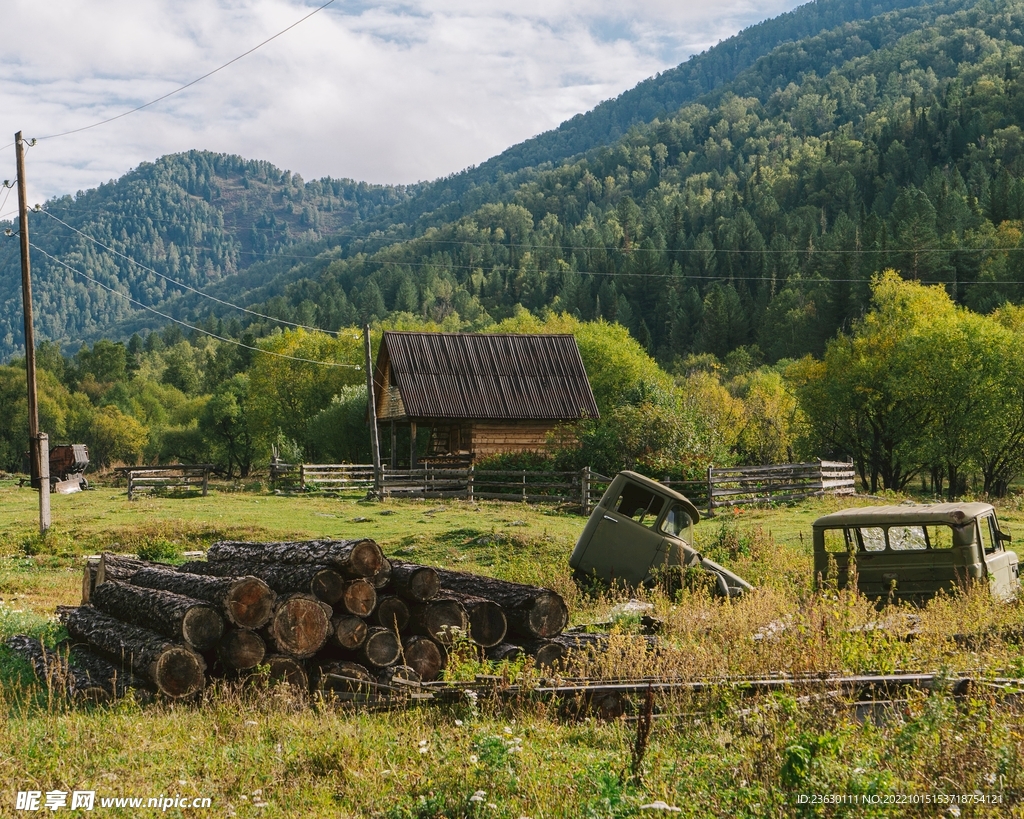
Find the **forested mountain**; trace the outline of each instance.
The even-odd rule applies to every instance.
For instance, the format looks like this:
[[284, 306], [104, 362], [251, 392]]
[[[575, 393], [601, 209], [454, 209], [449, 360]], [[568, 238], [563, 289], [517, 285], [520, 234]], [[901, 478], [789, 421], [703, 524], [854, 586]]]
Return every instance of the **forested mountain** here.
[[[736, 82], [760, 84], [765, 99], [773, 86], [799, 85], [808, 71], [823, 75], [850, 58], [884, 48], [931, 19], [937, 11], [965, 5], [955, 2], [918, 8], [916, 0], [822, 0], [753, 27], [554, 130], [512, 148], [487, 163], [436, 182], [407, 187], [391, 187], [328, 179], [307, 183], [268, 164], [196, 151], [162, 158], [100, 188], [48, 203], [45, 210], [91, 237], [87, 239], [43, 214], [32, 216], [32, 240], [44, 251], [76, 269], [86, 267], [99, 284], [91, 283], [39, 252], [35, 253], [37, 334], [75, 347], [82, 341], [160, 326], [162, 319], [140, 312], [101, 284], [165, 311], [206, 312], [157, 273], [201, 289], [211, 288], [229, 300], [273, 301], [269, 309], [288, 315], [306, 315], [322, 326], [335, 326], [355, 316], [380, 314], [372, 288], [364, 298], [362, 276], [347, 277], [342, 291], [320, 277], [337, 257], [354, 257], [454, 222], [490, 204], [519, 204], [527, 187], [545, 186], [559, 164], [576, 167], [569, 158], [587, 150], [607, 153], [629, 129], [672, 120], [680, 105], [705, 94], [705, 104], [712, 104]], [[0, 259], [0, 358], [20, 348], [21, 325], [14, 240]], [[481, 313], [465, 299], [471, 294], [456, 277], [451, 296], [467, 318]], [[416, 310], [433, 304], [432, 273], [417, 286]], [[511, 310], [505, 293], [487, 309], [499, 316]], [[91, 238], [153, 269], [154, 274], [91, 242]], [[581, 214], [550, 212], [566, 228]], [[397, 288], [386, 285], [386, 308], [394, 307]], [[527, 206], [535, 223], [549, 212]], [[330, 254], [307, 265], [303, 261], [330, 247]], [[606, 299], [600, 314], [619, 315]], [[607, 200], [617, 202], [623, 191], [609, 189]], [[408, 292], [398, 307], [409, 308], [413, 301]], [[628, 175], [637, 171], [629, 158], [623, 167]], [[632, 303], [622, 314], [626, 321], [638, 305]], [[585, 160], [597, 166], [608, 161], [597, 156]], [[371, 301], [370, 311], [352, 306]]]

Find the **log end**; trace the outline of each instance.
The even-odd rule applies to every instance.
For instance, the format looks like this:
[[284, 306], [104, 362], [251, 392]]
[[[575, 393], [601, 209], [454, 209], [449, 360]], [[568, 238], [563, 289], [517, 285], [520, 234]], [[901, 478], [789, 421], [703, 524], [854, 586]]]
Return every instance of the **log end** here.
[[299, 658], [307, 658], [313, 656], [325, 643], [331, 631], [331, 625], [329, 616], [323, 605], [313, 597], [304, 595], [293, 595], [279, 602], [270, 623], [270, 632], [279, 652]]
[[191, 696], [202, 691], [205, 684], [205, 662], [194, 652], [184, 647], [174, 647], [163, 651], [152, 669], [152, 678], [161, 693], [170, 698], [177, 699]]
[[527, 611], [527, 622], [532, 635], [539, 638], [552, 638], [559, 635], [568, 624], [569, 618], [567, 607], [562, 597], [556, 593], [546, 591], [533, 598]]
[[411, 637], [404, 642], [403, 646], [404, 664], [414, 669], [422, 681], [430, 681], [436, 679], [442, 669], [444, 660], [441, 648], [429, 638], [421, 637]]
[[366, 539], [355, 543], [352, 547], [345, 570], [353, 576], [365, 578], [374, 577], [382, 568], [384, 557], [379, 545], [374, 540]]
[[266, 650], [264, 641], [255, 632], [244, 629], [232, 629], [227, 632], [220, 641], [217, 648], [218, 658], [223, 666], [235, 670], [248, 670], [256, 667], [263, 662]]
[[215, 647], [224, 635], [225, 629], [224, 621], [218, 611], [211, 606], [195, 606], [187, 611], [182, 618], [182, 637], [188, 645], [201, 652]]
[[240, 628], [257, 629], [265, 625], [272, 615], [277, 596], [264, 581], [254, 576], [246, 576], [231, 588], [225, 601], [225, 609], [230, 620]]

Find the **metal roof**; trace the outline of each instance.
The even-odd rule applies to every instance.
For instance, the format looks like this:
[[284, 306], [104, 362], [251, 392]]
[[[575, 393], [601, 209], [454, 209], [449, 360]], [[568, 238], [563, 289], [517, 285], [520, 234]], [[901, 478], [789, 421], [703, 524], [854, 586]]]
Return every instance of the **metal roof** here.
[[879, 526], [883, 525], [940, 524], [959, 526], [993, 510], [993, 505], [980, 502], [967, 502], [963, 503], [910, 504], [853, 508], [838, 511], [819, 518], [812, 524], [816, 528], [824, 528], [855, 525]]
[[398, 389], [407, 418], [502, 420], [573, 420], [585, 417], [598, 418], [599, 414], [576, 341], [572, 335], [463, 334], [386, 331], [378, 354], [374, 377], [375, 393], [379, 398], [387, 374]]

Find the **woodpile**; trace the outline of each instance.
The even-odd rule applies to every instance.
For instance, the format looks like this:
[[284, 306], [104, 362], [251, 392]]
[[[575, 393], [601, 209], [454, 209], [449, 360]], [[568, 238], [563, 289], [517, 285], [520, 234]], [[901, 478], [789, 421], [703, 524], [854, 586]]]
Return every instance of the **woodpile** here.
[[[406, 691], [440, 676], [452, 644], [467, 639], [493, 660], [533, 655], [540, 666], [556, 666], [569, 646], [554, 640], [568, 623], [564, 600], [551, 590], [386, 558], [373, 540], [364, 539], [259, 543], [224, 540], [210, 547], [205, 561], [194, 561], [175, 567], [107, 553], [85, 567], [82, 606], [58, 611], [78, 651], [99, 671], [68, 676], [64, 685], [100, 698], [124, 689], [126, 679], [175, 699], [196, 695], [212, 676], [238, 677], [269, 667], [271, 677], [348, 699], [382, 691]], [[22, 649], [38, 669], [46, 667], [49, 657], [28, 645]]]

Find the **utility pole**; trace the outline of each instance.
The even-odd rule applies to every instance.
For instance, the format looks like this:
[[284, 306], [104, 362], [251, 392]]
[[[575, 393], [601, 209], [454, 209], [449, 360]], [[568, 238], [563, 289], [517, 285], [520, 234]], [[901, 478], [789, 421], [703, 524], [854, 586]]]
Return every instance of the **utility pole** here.
[[379, 433], [376, 413], [373, 371], [373, 364], [371, 354], [370, 324], [364, 324], [364, 347], [368, 402], [368, 411], [371, 430], [371, 442], [374, 470], [375, 494], [379, 497], [383, 497], [383, 478], [380, 454], [379, 439]]
[[19, 209], [19, 234], [20, 242], [25, 346], [28, 389], [28, 415], [30, 450], [32, 462], [32, 471], [39, 479], [40, 532], [45, 533], [50, 526], [50, 491], [47, 436], [39, 431], [31, 284], [27, 191], [24, 158], [24, 141], [20, 130], [15, 136]]

